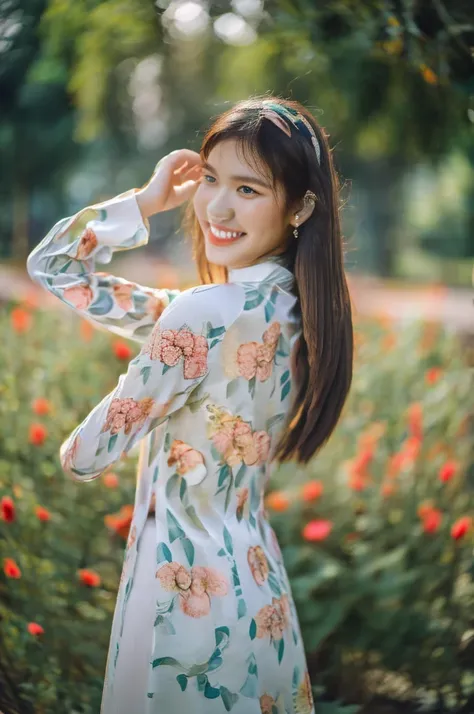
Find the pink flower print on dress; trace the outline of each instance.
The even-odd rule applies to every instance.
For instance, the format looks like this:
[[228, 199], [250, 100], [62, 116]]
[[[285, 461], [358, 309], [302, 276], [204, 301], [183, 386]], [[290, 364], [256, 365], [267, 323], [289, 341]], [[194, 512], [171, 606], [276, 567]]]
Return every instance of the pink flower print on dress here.
[[269, 454], [270, 450], [271, 438], [267, 432], [263, 431], [254, 432], [254, 440], [255, 446], [257, 453], [258, 462], [263, 463], [267, 461]]
[[174, 440], [171, 446], [170, 455], [168, 459], [168, 466], [172, 466], [176, 463], [176, 473], [182, 476], [186, 475], [186, 480], [189, 485], [194, 485], [202, 481], [207, 472], [204, 461], [204, 457], [201, 453], [182, 441], [178, 440]]
[[211, 596], [225, 596], [228, 592], [228, 584], [226, 578], [216, 570], [208, 567], [195, 566], [189, 571], [177, 562], [173, 561], [164, 565], [157, 571], [156, 576], [164, 590], [179, 593], [179, 604], [182, 611], [189, 616], [196, 618], [202, 617], [210, 613]]
[[247, 465], [252, 465], [264, 462], [268, 456], [270, 440], [269, 436], [265, 431], [252, 432], [251, 426], [239, 416], [233, 416], [227, 412], [214, 406], [209, 406], [208, 409], [211, 413], [210, 422], [208, 428], [208, 435], [217, 451], [222, 455], [225, 462], [231, 466], [236, 466], [243, 461]]
[[267, 579], [270, 571], [268, 561], [264, 552], [261, 546], [251, 546], [248, 550], [247, 557], [248, 563], [254, 579], [258, 586], [263, 585]]
[[252, 431], [250, 425], [244, 421], [239, 421], [234, 428], [234, 443], [243, 461], [247, 465], [252, 465], [256, 463], [258, 459], [258, 454], [255, 445]]
[[144, 293], [148, 296], [145, 305], [145, 309], [146, 313], [150, 315], [155, 322], [157, 321], [169, 303], [169, 299], [161, 299], [150, 292], [146, 291]]
[[142, 350], [142, 354], [148, 354], [152, 360], [159, 360], [169, 367], [177, 365], [182, 356], [184, 359], [184, 379], [192, 379], [203, 376], [207, 370], [207, 363], [208, 345], [205, 337], [196, 335], [189, 330], [161, 330], [157, 323], [149, 340]]
[[276, 322], [271, 324], [269, 328], [263, 333], [263, 344], [260, 344], [255, 341], [243, 344], [238, 348], [236, 357], [238, 373], [249, 381], [255, 377], [262, 382], [266, 381], [272, 374], [273, 362], [279, 337], [281, 332], [280, 323]]
[[276, 707], [277, 703], [273, 697], [266, 693], [261, 696], [259, 700], [261, 712], [261, 714], [271, 714], [275, 711], [274, 707]]
[[255, 616], [255, 620], [257, 628], [256, 635], [260, 639], [269, 636], [271, 640], [282, 640], [284, 631], [288, 624], [288, 619], [286, 609], [282, 607], [282, 604], [278, 598], [272, 598], [272, 605], [266, 605], [259, 610]]
[[65, 300], [79, 310], [85, 310], [90, 305], [93, 300], [93, 292], [89, 285], [79, 285], [74, 287], [66, 288], [63, 293], [63, 296]]
[[124, 284], [115, 284], [113, 287], [113, 296], [120, 308], [127, 312], [131, 310], [133, 306], [132, 295], [133, 291], [136, 289], [136, 285], [131, 283], [126, 283]]
[[152, 398], [144, 398], [138, 402], [132, 398], [124, 398], [122, 399], [113, 399], [109, 406], [106, 421], [101, 432], [110, 431], [112, 435], [117, 434], [122, 428], [127, 436], [134, 427], [138, 430], [142, 427], [153, 408], [154, 402]]
[[86, 228], [81, 235], [75, 257], [79, 260], [83, 260], [89, 256], [98, 245], [98, 241], [95, 232], [90, 228]]
[[246, 486], [245, 488], [238, 489], [236, 493], [237, 500], [236, 513], [237, 520], [240, 522], [244, 514], [244, 510], [246, 505], [248, 501], [249, 494], [249, 490]]

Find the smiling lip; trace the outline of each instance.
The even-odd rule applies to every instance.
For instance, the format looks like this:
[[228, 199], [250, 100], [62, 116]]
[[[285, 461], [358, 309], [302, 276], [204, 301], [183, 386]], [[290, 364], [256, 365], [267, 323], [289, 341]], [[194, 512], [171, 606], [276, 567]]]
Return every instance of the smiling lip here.
[[214, 235], [210, 228], [210, 223], [206, 222], [206, 228], [207, 236], [210, 243], [217, 246], [222, 246], [229, 245], [237, 241], [241, 238], [247, 234], [245, 232], [241, 232], [235, 231], [219, 224], [212, 224], [213, 227], [220, 231], [241, 233], [237, 237], [231, 238], [222, 238]]

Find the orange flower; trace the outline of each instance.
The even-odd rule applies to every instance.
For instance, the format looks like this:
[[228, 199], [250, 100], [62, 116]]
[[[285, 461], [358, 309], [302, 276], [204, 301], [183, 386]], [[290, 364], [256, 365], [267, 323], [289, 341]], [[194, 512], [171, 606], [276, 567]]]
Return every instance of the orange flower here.
[[420, 64], [420, 69], [424, 80], [428, 83], [434, 85], [438, 84], [438, 78], [435, 72], [425, 64]]
[[51, 405], [49, 401], [45, 397], [41, 397], [36, 399], [32, 402], [32, 410], [37, 414], [42, 416], [50, 413], [51, 409]]
[[20, 307], [17, 307], [12, 310], [11, 315], [11, 322], [13, 330], [19, 334], [21, 334], [29, 330], [31, 326], [32, 319], [31, 315], [32, 314]]
[[458, 519], [452, 526], [451, 531], [451, 535], [454, 540], [458, 540], [464, 537], [468, 533], [471, 528], [472, 524], [472, 520], [469, 516], [465, 516]]
[[456, 473], [458, 469], [458, 464], [453, 461], [448, 461], [443, 464], [444, 465], [440, 468], [438, 476], [440, 481], [444, 483], [449, 482], [453, 478]]
[[383, 483], [381, 489], [381, 493], [384, 498], [388, 498], [389, 497], [395, 493], [395, 487], [393, 484], [389, 483]]
[[10, 496], [3, 496], [0, 502], [0, 506], [1, 518], [4, 522], [10, 523], [14, 521], [16, 516], [15, 507], [13, 500]]
[[390, 457], [389, 460], [387, 472], [387, 478], [395, 478], [398, 474], [403, 466], [405, 461], [405, 454], [402, 452], [397, 452]]
[[131, 358], [133, 353], [129, 345], [122, 341], [115, 341], [113, 345], [113, 349], [116, 357], [121, 360], [127, 361]]
[[270, 509], [279, 512], [283, 512], [287, 510], [290, 504], [289, 498], [284, 492], [280, 491], [273, 491], [267, 495], [265, 501], [265, 505]]
[[78, 572], [78, 576], [81, 583], [89, 587], [97, 587], [101, 584], [101, 579], [99, 574], [92, 570], [86, 569], [80, 569]]
[[50, 520], [51, 516], [50, 512], [45, 508], [41, 506], [36, 506], [35, 508], [35, 512], [38, 519], [39, 520], [43, 522], [46, 522]]
[[90, 342], [92, 338], [94, 333], [94, 329], [91, 323], [87, 320], [82, 319], [80, 325], [80, 336], [84, 342]]
[[420, 403], [413, 403], [408, 410], [408, 415], [409, 429], [413, 437], [417, 437], [420, 441], [423, 437], [422, 424], [422, 408]]
[[425, 501], [420, 504], [417, 510], [417, 515], [422, 519], [430, 512], [433, 510], [434, 506], [433, 507], [433, 503], [430, 499], [430, 501]]
[[443, 515], [441, 511], [435, 508], [430, 509], [423, 518], [423, 529], [425, 533], [435, 533], [438, 531], [442, 521]]
[[33, 636], [38, 636], [44, 634], [44, 628], [40, 625], [39, 624], [34, 622], [29, 622], [27, 628], [28, 632]]
[[29, 430], [29, 442], [37, 446], [41, 446], [44, 442], [48, 434], [47, 430], [43, 424], [39, 423], [31, 423]]
[[348, 485], [351, 490], [358, 492], [364, 491], [368, 484], [368, 478], [365, 476], [356, 472], [354, 473], [350, 473], [349, 476]]
[[302, 532], [303, 538], [308, 541], [313, 542], [317, 542], [325, 540], [330, 534], [333, 525], [330, 520], [314, 520], [307, 523]]
[[432, 367], [426, 371], [425, 376], [425, 380], [428, 385], [432, 385], [439, 381], [442, 374], [442, 369], [439, 367]]
[[303, 485], [301, 489], [303, 501], [310, 502], [316, 500], [322, 495], [323, 491], [323, 485], [321, 481], [313, 480]]
[[104, 485], [108, 488], [115, 488], [117, 487], [119, 482], [117, 474], [113, 472], [108, 472], [108, 473], [104, 475], [103, 479]]
[[409, 462], [408, 463], [416, 461], [419, 455], [421, 448], [421, 438], [416, 436], [408, 437], [403, 446], [403, 463]]
[[105, 525], [112, 531], [127, 540], [133, 516], [134, 506], [127, 503], [127, 505], [122, 506], [118, 514], [110, 514], [105, 516], [104, 519]]
[[19, 579], [21, 576], [21, 571], [19, 567], [15, 561], [11, 558], [4, 558], [4, 572], [7, 577], [15, 579]]

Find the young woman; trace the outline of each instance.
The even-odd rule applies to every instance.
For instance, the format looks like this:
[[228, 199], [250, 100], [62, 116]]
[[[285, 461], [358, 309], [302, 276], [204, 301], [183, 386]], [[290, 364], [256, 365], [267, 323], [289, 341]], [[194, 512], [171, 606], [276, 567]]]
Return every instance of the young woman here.
[[[140, 440], [141, 444], [134, 514], [126, 550], [112, 631], [102, 703], [102, 714], [223, 714], [311, 714], [314, 710], [299, 624], [279, 546], [262, 504], [271, 463], [291, 459], [306, 463], [334, 431], [351, 384], [353, 347], [350, 299], [344, 272], [337, 177], [325, 133], [299, 103], [266, 97], [243, 101], [217, 118], [206, 135], [199, 154], [189, 150], [174, 151], [159, 162], [148, 184], [59, 221], [29, 257], [28, 270], [32, 277], [88, 319], [144, 344], [114, 389], [71, 434], [59, 451], [64, 470], [79, 481], [93, 480]], [[187, 202], [201, 286], [182, 292], [146, 288], [95, 270], [95, 262], [108, 263], [114, 251], [135, 248], [148, 242], [148, 216]]]

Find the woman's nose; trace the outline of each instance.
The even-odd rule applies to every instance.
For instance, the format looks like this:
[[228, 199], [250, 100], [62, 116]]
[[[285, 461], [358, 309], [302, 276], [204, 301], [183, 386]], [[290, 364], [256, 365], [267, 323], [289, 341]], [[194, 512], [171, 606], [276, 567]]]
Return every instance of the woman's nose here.
[[231, 218], [234, 214], [234, 212], [228, 201], [225, 197], [221, 195], [213, 198], [209, 203], [207, 208], [208, 216], [209, 217], [221, 220], [227, 220]]

